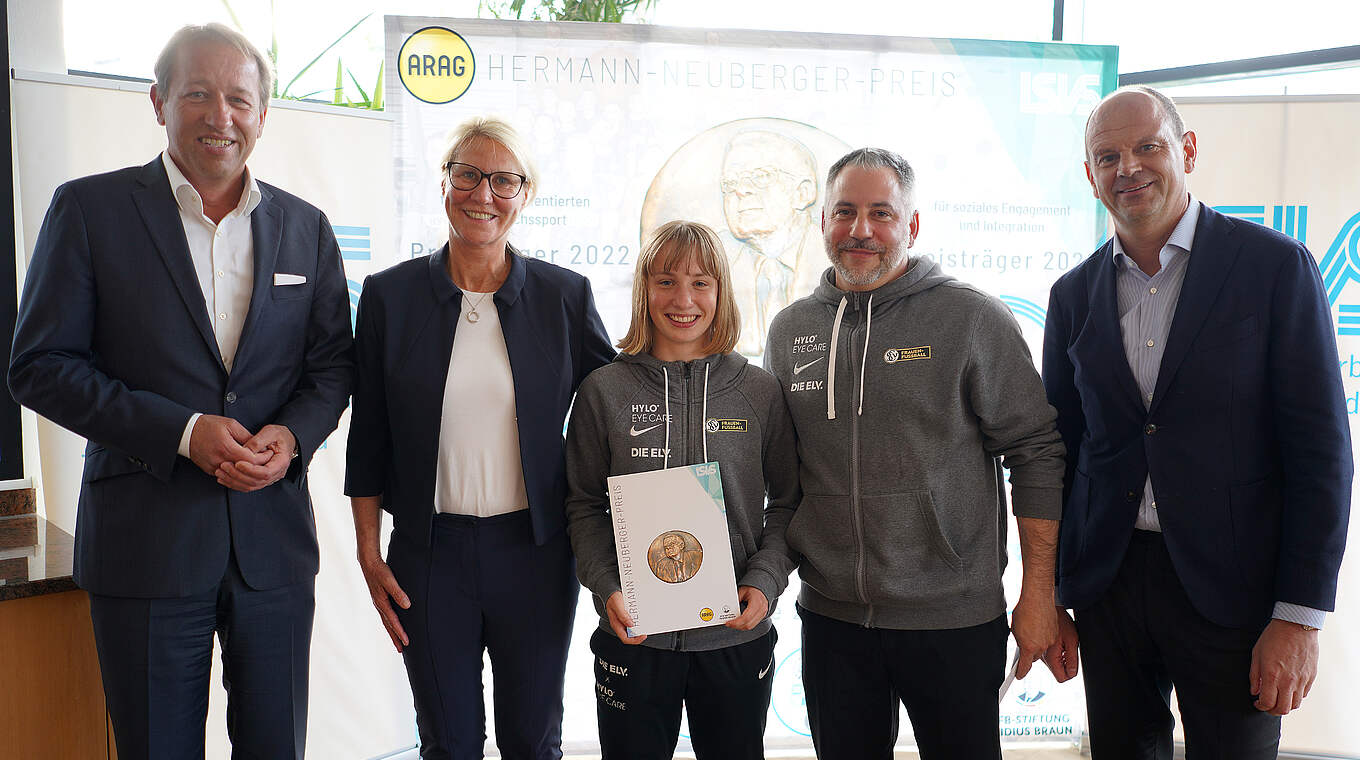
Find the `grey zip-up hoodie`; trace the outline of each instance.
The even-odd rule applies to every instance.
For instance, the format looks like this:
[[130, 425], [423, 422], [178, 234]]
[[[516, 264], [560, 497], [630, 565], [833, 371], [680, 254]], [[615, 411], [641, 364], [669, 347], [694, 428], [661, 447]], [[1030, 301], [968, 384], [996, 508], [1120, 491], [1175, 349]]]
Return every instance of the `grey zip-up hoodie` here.
[[[566, 459], [568, 476], [567, 525], [581, 583], [594, 594], [601, 628], [612, 635], [602, 602], [621, 587], [608, 507], [606, 477], [711, 461], [719, 461], [737, 584], [758, 588], [766, 597], [772, 611], [796, 564], [796, 556], [787, 547], [784, 534], [800, 497], [794, 432], [776, 379], [738, 354], [729, 353], [687, 362], [662, 362], [647, 354], [620, 354], [613, 363], [597, 369], [582, 382], [576, 397], [567, 438]], [[683, 651], [704, 651], [741, 644], [762, 636], [771, 627], [768, 617], [750, 632], [716, 626], [648, 636], [642, 646]]]
[[772, 320], [765, 365], [780, 381], [797, 429], [803, 499], [788, 530], [789, 547], [800, 554], [801, 604], [815, 613], [866, 626], [899, 629], [947, 629], [983, 624], [1006, 611], [1001, 576], [1006, 563], [1006, 498], [1001, 464], [1010, 469], [1015, 515], [1056, 520], [1060, 517], [1064, 449], [1040, 381], [1015, 318], [998, 299], [940, 272], [931, 258], [920, 258], [899, 278], [874, 291], [840, 291], [829, 268], [814, 293], [790, 305]]

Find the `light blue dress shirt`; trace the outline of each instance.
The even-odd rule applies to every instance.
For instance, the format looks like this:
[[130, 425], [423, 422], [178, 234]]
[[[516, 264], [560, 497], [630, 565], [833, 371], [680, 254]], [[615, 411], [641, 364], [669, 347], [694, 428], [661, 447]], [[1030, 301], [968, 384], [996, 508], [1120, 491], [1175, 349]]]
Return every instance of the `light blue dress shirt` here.
[[[1124, 351], [1145, 407], [1150, 407], [1167, 338], [1179, 299], [1198, 223], [1200, 202], [1191, 197], [1187, 209], [1159, 254], [1160, 269], [1153, 275], [1145, 274], [1125, 252], [1117, 233], [1113, 239], [1113, 254], [1117, 275], [1117, 291], [1120, 327]], [[1326, 612], [1295, 604], [1276, 601], [1272, 617], [1300, 624], [1320, 628], [1325, 620]], [[1145, 484], [1135, 528], [1161, 532], [1155, 493], [1150, 475]]]

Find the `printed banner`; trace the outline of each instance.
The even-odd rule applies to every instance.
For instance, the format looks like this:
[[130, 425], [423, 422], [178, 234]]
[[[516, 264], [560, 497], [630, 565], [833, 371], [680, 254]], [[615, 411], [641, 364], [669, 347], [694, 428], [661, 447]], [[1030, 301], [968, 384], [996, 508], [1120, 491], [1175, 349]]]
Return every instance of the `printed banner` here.
[[[1317, 261], [1333, 315], [1340, 370], [1350, 420], [1352, 449], [1360, 439], [1360, 143], [1353, 139], [1354, 125], [1360, 122], [1360, 99], [1353, 95], [1333, 97], [1211, 98], [1177, 99], [1187, 127], [1197, 133], [1199, 153], [1194, 172], [1187, 178], [1192, 192], [1219, 211], [1268, 226], [1306, 244]], [[1360, 679], [1360, 664], [1355, 645], [1360, 627], [1360, 558], [1355, 546], [1360, 533], [1360, 510], [1356, 510], [1353, 485], [1349, 548], [1338, 581], [1336, 612], [1329, 615], [1321, 633], [1318, 677], [1302, 707], [1284, 719], [1281, 749], [1348, 757], [1360, 754], [1360, 723], [1353, 719], [1360, 707], [1354, 686]]]
[[[948, 272], [1000, 296], [1015, 311], [1037, 359], [1051, 280], [1081, 261], [1105, 236], [1104, 212], [1092, 197], [1079, 160], [1086, 114], [1116, 84], [1114, 47], [738, 31], [689, 30], [606, 24], [528, 23], [457, 19], [386, 17], [387, 108], [393, 117], [397, 217], [392, 259], [372, 261], [373, 270], [435, 250], [448, 239], [438, 165], [450, 130], [469, 116], [495, 114], [509, 120], [526, 139], [542, 179], [536, 199], [521, 214], [510, 240], [522, 251], [588, 275], [611, 337], [626, 332], [633, 269], [640, 246], [658, 225], [677, 217], [701, 221], [719, 231], [733, 268], [733, 285], [744, 320], [739, 351], [759, 358], [769, 321], [784, 306], [808, 293], [827, 264], [819, 228], [827, 168], [852, 147], [879, 146], [903, 154], [915, 168], [922, 232], [911, 255], [933, 255]], [[1083, 725], [1079, 685], [1058, 687], [1042, 668], [1012, 688], [1003, 705], [1001, 729], [1007, 742], [1075, 740]], [[796, 578], [775, 615], [780, 634], [768, 746], [810, 746], [799, 671]], [[574, 645], [567, 686], [567, 743], [589, 745], [595, 735], [593, 706], [581, 698], [593, 692], [585, 638]], [[1011, 538], [1010, 599], [1018, 596], [1018, 542]], [[585, 598], [579, 615], [593, 625], [596, 616]]]

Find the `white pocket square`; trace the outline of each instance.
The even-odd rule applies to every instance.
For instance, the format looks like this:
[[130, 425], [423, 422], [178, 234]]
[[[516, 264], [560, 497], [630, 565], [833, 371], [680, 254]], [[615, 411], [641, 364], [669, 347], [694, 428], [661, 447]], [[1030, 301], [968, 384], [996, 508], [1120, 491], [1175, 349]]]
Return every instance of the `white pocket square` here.
[[273, 283], [276, 286], [300, 285], [307, 283], [307, 278], [303, 275], [284, 273], [275, 273]]

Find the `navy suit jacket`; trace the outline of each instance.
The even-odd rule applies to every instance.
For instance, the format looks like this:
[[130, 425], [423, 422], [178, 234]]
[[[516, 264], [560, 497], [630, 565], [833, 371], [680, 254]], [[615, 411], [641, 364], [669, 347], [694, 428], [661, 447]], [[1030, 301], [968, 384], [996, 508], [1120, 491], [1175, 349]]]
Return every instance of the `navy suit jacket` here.
[[[271, 588], [308, 579], [318, 571], [318, 550], [305, 473], [310, 457], [335, 426], [347, 402], [353, 374], [348, 298], [339, 252], [328, 221], [319, 209], [261, 182], [261, 201], [251, 215], [255, 283], [231, 374], [224, 367], [162, 160], [159, 156], [149, 164], [71, 181], [57, 189], [39, 234], [19, 309], [8, 381], [16, 400], [88, 440], [78, 510], [74, 570], [76, 582], [95, 594], [148, 598], [184, 596], [208, 590], [223, 578], [233, 548], [244, 580], [255, 589]], [[230, 491], [176, 452], [186, 423], [195, 411], [232, 417], [253, 433], [269, 422], [287, 426], [297, 439], [300, 453], [283, 480], [253, 493]], [[306, 276], [303, 285], [274, 285], [275, 272]]]
[[1123, 349], [1118, 314], [1115, 265], [1110, 242], [1053, 285], [1045, 333], [1043, 379], [1069, 454], [1056, 589], [1060, 605], [1080, 609], [1095, 603], [1111, 583], [1124, 557], [1149, 472], [1166, 547], [1195, 609], [1216, 624], [1240, 628], [1264, 626], [1277, 600], [1331, 611], [1349, 518], [1352, 457], [1331, 313], [1314, 259], [1301, 243], [1262, 226], [1223, 216], [1202, 205], [1197, 231], [1150, 407], [1145, 407]]
[[[447, 273], [447, 244], [434, 254], [406, 261], [366, 279], [359, 304], [356, 331], [358, 372], [347, 453], [346, 495], [382, 497], [382, 507], [394, 515], [394, 529], [418, 545], [429, 546], [433, 514], [439, 437], [444, 392], [455, 332], [460, 320], [462, 293]], [[493, 297], [504, 335], [513, 378], [521, 462], [535, 542], [541, 545], [563, 530], [566, 487], [563, 427], [578, 385], [591, 371], [612, 361], [615, 355], [596, 310], [589, 281], [575, 272], [509, 251], [511, 271]]]

